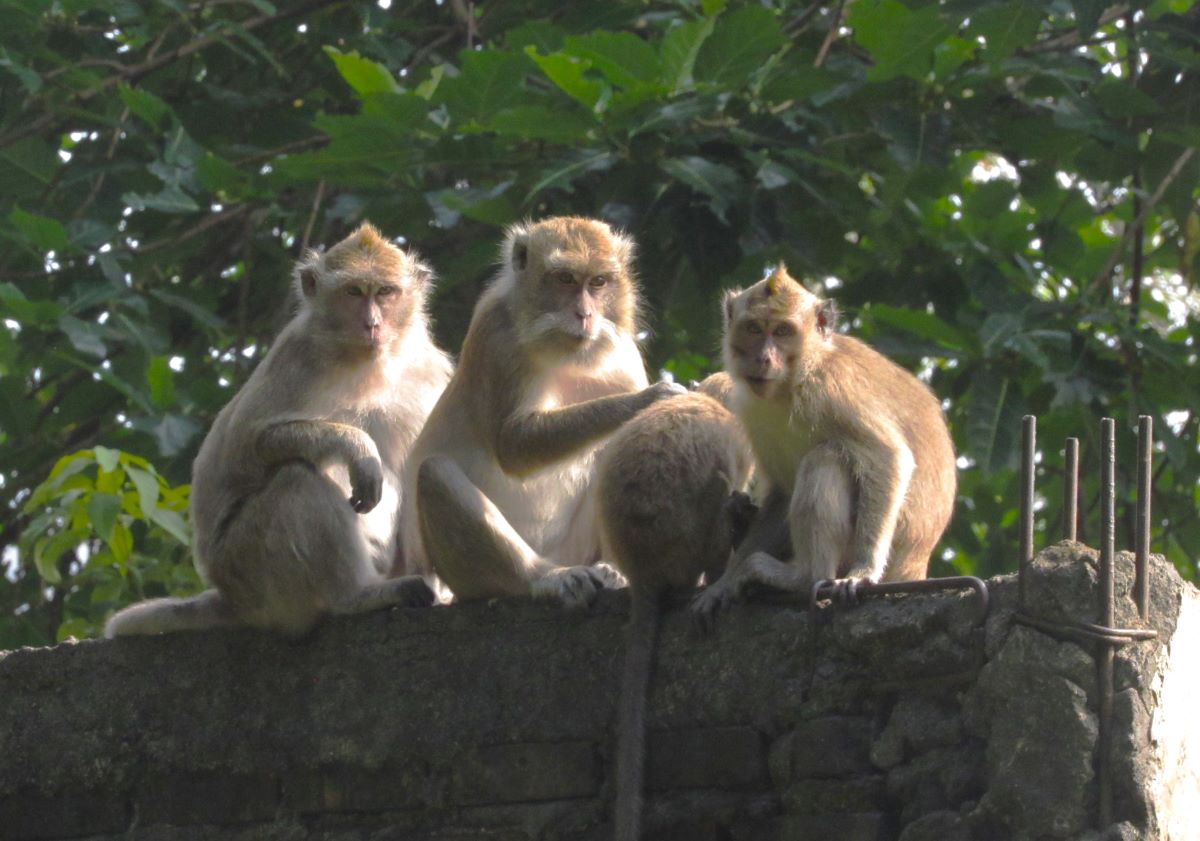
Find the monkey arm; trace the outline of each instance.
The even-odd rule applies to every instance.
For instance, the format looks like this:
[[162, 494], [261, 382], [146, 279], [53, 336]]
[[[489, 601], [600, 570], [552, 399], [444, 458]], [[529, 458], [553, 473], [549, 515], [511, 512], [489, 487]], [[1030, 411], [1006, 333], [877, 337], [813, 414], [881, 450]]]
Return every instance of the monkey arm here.
[[791, 549], [788, 522], [789, 496], [778, 488], [772, 488], [751, 521], [745, 536], [736, 548], [735, 556], [731, 564], [739, 564], [756, 552], [764, 552], [777, 558], [784, 559], [791, 555]]
[[332, 462], [350, 465], [362, 459], [379, 458], [378, 448], [368, 434], [359, 428], [345, 424], [314, 420], [287, 420], [272, 422], [257, 435], [256, 452], [268, 466], [291, 460], [305, 460], [317, 466]]
[[853, 564], [846, 574], [847, 578], [866, 578], [876, 583], [883, 577], [900, 513], [915, 467], [915, 458], [900, 432], [887, 425], [860, 430], [867, 433], [864, 439], [856, 441], [848, 447], [856, 464], [855, 469], [861, 496], [856, 512]]
[[661, 383], [638, 392], [598, 398], [556, 409], [530, 412], [511, 417], [502, 424], [496, 439], [496, 458], [505, 473], [521, 478], [540, 468], [563, 460], [607, 436], [640, 411], [662, 397], [679, 392], [677, 387], [660, 388]]

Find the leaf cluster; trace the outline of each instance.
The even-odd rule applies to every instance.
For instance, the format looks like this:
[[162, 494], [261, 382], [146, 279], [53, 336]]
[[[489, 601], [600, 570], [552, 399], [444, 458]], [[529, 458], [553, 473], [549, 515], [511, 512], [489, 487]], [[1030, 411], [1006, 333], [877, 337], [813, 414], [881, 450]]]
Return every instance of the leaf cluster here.
[[[0, 0], [0, 528], [7, 581], [0, 617], [0, 644], [61, 635], [61, 622], [95, 614], [60, 607], [96, 591], [91, 571], [104, 566], [125, 587], [97, 604], [194, 585], [183, 573], [126, 585], [149, 562], [180, 567], [184, 559], [150, 542], [155, 520], [132, 520], [132, 552], [122, 562], [108, 539], [137, 506], [87, 502], [35, 492], [65, 453], [118, 451], [154, 463], [168, 489], [184, 485], [201, 433], [251, 369], [288, 313], [286, 277], [302, 247], [331, 243], [365, 217], [420, 250], [440, 271], [434, 310], [440, 342], [456, 350], [506, 223], [559, 212], [599, 216], [634, 233], [653, 332], [646, 346], [654, 367], [691, 379], [718, 365], [718, 295], [779, 261], [840, 302], [852, 331], [922, 375], [943, 399], [961, 456], [960, 504], [935, 572], [997, 573], [1016, 564], [1016, 458], [1021, 415], [1038, 414], [1042, 432], [1040, 525], [1052, 536], [1061, 526], [1061, 440], [1069, 434], [1084, 438], [1084, 516], [1095, 520], [1097, 420], [1106, 413], [1121, 420], [1120, 452], [1130, 453], [1135, 415], [1152, 414], [1158, 435], [1155, 545], [1190, 576], [1200, 552], [1197, 345], [1200, 156], [1200, 12], [1192, 0], [1152, 0], [1117, 6], [1091, 0], [856, 0], [852, 2], [621, 0], [600, 4], [306, 0], [297, 3], [71, 0]], [[64, 532], [96, 550], [75, 568], [75, 552]], [[45, 513], [79, 531], [37, 531]], [[1122, 543], [1129, 544], [1128, 494], [1122, 493]]]

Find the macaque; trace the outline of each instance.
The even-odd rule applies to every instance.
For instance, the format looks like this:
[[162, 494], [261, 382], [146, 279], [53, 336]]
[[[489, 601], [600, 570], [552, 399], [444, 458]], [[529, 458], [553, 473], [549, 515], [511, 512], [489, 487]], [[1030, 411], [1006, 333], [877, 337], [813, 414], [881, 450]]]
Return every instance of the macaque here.
[[387, 579], [396, 559], [402, 470], [416, 437], [451, 375], [451, 361], [431, 340], [425, 302], [433, 280], [429, 267], [385, 240], [373, 226], [364, 224], [325, 254], [309, 251], [297, 265], [294, 278], [300, 307], [250, 378], [217, 417], [194, 462], [191, 503], [196, 565], [212, 589], [192, 598], [162, 598], [136, 604], [111, 617], [105, 634], [114, 636], [226, 626], [248, 626], [302, 636], [325, 614], [358, 613], [390, 605], [421, 606], [432, 603], [433, 593], [421, 577]]
[[621, 585], [621, 577], [599, 560], [599, 542], [591, 496], [596, 452], [611, 434], [639, 411], [685, 389], [670, 383], [648, 384], [643, 359], [635, 340], [638, 302], [632, 271], [633, 241], [597, 221], [574, 217], [557, 217], [509, 228], [503, 247], [501, 269], [475, 308], [455, 374], [416, 443], [410, 463], [408, 500], [404, 514], [405, 557], [409, 571], [436, 575], [458, 600], [524, 595], [556, 599], [570, 606], [588, 604], [601, 588]]
[[[950, 520], [955, 495], [956, 467], [953, 447], [937, 398], [918, 379], [860, 341], [836, 332], [834, 305], [802, 288], [781, 266], [747, 290], [730, 292], [725, 299], [724, 364], [734, 382], [734, 410], [744, 425], [768, 488], [759, 513], [722, 579], [697, 595], [692, 606], [702, 626], [753, 582], [788, 591], [808, 592], [817, 581], [833, 581], [837, 597], [852, 601], [859, 582], [913, 580], [925, 577], [930, 554]], [[790, 536], [790, 561], [784, 562], [768, 546], [779, 541], [783, 523]]]
[[646, 705], [653, 668], [662, 600], [668, 595], [691, 592], [702, 574], [713, 581], [725, 569], [738, 525], [738, 510], [748, 498], [742, 491], [750, 472], [752, 454], [736, 418], [716, 400], [700, 392], [671, 398], [642, 411], [615, 434], [599, 459], [596, 482], [603, 557], [615, 565], [628, 581], [631, 600], [628, 646], [619, 704], [615, 821], [617, 841], [636, 841], [640, 838], [641, 800], [644, 777]]

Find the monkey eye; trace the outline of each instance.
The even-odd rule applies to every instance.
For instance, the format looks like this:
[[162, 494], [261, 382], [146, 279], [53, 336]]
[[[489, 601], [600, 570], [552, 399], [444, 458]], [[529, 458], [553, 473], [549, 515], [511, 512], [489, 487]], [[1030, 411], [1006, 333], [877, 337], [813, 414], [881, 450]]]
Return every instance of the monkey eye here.
[[363, 288], [355, 285], [346, 286], [345, 290], [347, 294], [353, 297], [361, 297], [365, 294]]
[[389, 285], [378, 288], [376, 295], [379, 297], [388, 297], [394, 295], [400, 291], [398, 287]]
[[792, 324], [785, 322], [775, 327], [771, 333], [776, 337], [788, 337], [793, 335], [797, 332]]
[[552, 273], [550, 276], [553, 281], [562, 284], [571, 284], [575, 283], [575, 278], [572, 272], [561, 270]]
[[760, 335], [764, 333], [763, 326], [758, 322], [752, 321], [746, 323], [744, 328], [746, 332], [752, 335]]
[[589, 282], [589, 286], [593, 288], [601, 288], [607, 285], [609, 281], [608, 277], [604, 275], [599, 275], [592, 278]]

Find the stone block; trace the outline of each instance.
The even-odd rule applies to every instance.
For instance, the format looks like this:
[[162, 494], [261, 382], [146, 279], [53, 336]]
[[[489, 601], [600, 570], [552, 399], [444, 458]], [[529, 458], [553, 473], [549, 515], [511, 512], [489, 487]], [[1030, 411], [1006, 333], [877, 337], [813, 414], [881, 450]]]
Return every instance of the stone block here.
[[45, 839], [67, 838], [90, 834], [123, 832], [130, 823], [128, 804], [124, 797], [112, 792], [70, 791], [49, 795], [30, 791], [0, 797], [0, 837], [8, 841], [41, 841]]
[[740, 789], [765, 787], [768, 783], [764, 742], [758, 731], [748, 727], [726, 727], [652, 732], [649, 737], [647, 764], [647, 781], [652, 790], [702, 788]]
[[884, 778], [880, 774], [852, 779], [807, 779], [794, 782], [785, 789], [782, 798], [784, 808], [789, 814], [808, 815], [854, 813], [882, 810], [886, 806], [887, 796]]
[[521, 743], [486, 746], [466, 752], [455, 762], [450, 785], [450, 802], [457, 805], [526, 802], [567, 799], [592, 796], [598, 791], [601, 777], [600, 765], [593, 743], [573, 740], [573, 742]]
[[890, 836], [885, 815], [880, 813], [859, 813], [855, 814], [797, 816], [789, 815], [780, 821], [779, 841], [856, 841], [887, 841]]
[[899, 841], [972, 841], [967, 824], [957, 812], [949, 811], [937, 811], [924, 815], [906, 826], [900, 836]]
[[297, 772], [286, 776], [282, 782], [283, 805], [286, 810], [300, 813], [382, 811], [392, 811], [414, 809], [428, 804], [431, 799], [431, 783], [426, 776], [411, 768], [364, 769], [345, 766], [332, 766], [305, 772]]
[[871, 724], [869, 719], [857, 717], [825, 717], [799, 723], [792, 731], [775, 742], [771, 747], [770, 760], [771, 773], [777, 787], [801, 778], [831, 778], [855, 775], [870, 772], [873, 768], [870, 760]]
[[272, 819], [277, 812], [279, 801], [279, 782], [273, 774], [237, 774], [226, 772], [193, 772], [170, 771], [145, 779], [138, 788], [135, 798], [138, 825], [168, 824], [174, 825], [238, 823]]

